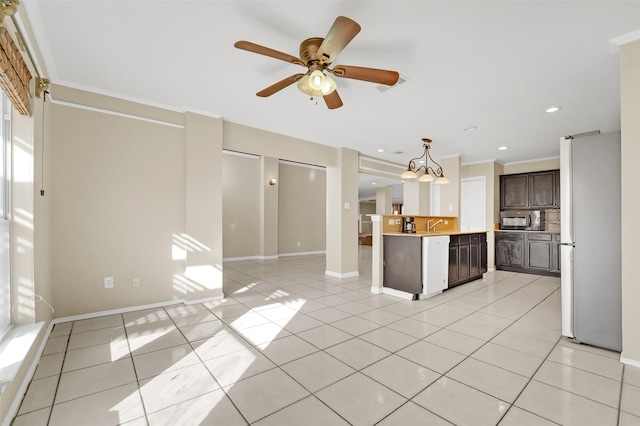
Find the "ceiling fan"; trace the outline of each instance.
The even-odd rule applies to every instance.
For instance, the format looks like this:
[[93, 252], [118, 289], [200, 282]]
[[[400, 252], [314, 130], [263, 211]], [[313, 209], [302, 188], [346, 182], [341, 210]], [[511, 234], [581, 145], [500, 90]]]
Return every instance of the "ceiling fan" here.
[[300, 58], [247, 41], [238, 41], [233, 45], [237, 48], [271, 57], [308, 68], [307, 72], [292, 75], [260, 91], [256, 95], [262, 97], [268, 97], [296, 82], [299, 89], [306, 94], [313, 97], [322, 96], [330, 110], [341, 107], [343, 103], [336, 89], [336, 83], [325, 71], [338, 77], [353, 79], [388, 85], [395, 85], [399, 78], [399, 72], [393, 71], [363, 67], [340, 65], [330, 68], [329, 67], [337, 56], [352, 39], [360, 32], [361, 28], [359, 24], [349, 18], [342, 16], [338, 16], [324, 39], [318, 37], [305, 39], [300, 46]]

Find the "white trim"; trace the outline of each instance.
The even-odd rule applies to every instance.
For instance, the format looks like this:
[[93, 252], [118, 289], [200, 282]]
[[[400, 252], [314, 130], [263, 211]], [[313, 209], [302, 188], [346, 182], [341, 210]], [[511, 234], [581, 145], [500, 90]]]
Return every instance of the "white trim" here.
[[371, 293], [376, 294], [383, 294], [383, 290], [381, 288], [374, 286], [372, 286], [371, 289]]
[[618, 47], [625, 44], [639, 40], [640, 40], [640, 28], [639, 30], [633, 31], [629, 33], [610, 39], [610, 42]]
[[340, 273], [327, 270], [326, 269], [325, 274], [326, 275], [333, 277], [342, 279], [347, 278], [355, 277], [359, 276], [359, 271], [356, 271], [344, 273]]
[[[405, 166], [401, 164], [378, 159], [371, 157], [360, 155], [358, 161], [358, 166], [359, 172], [368, 174], [370, 172], [381, 177], [385, 177], [388, 176], [397, 179], [400, 183], [402, 179], [398, 176], [405, 170]], [[390, 167], [398, 168], [399, 170], [395, 172], [392, 172], [363, 166], [362, 161], [367, 161], [371, 162], [376, 163]]]
[[223, 258], [223, 262], [229, 261], [231, 262], [235, 261], [254, 260], [276, 260], [280, 257], [284, 257], [299, 256], [307, 255], [326, 254], [326, 251], [321, 251], [298, 252], [286, 253], [281, 253], [277, 255], [265, 256], [259, 255], [251, 256], [247, 256], [227, 258]]
[[320, 250], [322, 251], [317, 251], [299, 252], [285, 253], [281, 253], [277, 256], [282, 257], [300, 256], [305, 255], [311, 255], [326, 254], [326, 250]]
[[276, 256], [266, 256], [256, 255], [254, 256], [247, 256], [237, 257], [227, 258], [223, 258], [223, 262], [228, 262], [226, 261], [232, 262], [236, 261], [255, 260], [271, 260], [276, 259], [278, 258], [277, 254]]
[[385, 294], [397, 297], [408, 300], [413, 300], [414, 296], [413, 294], [399, 290], [387, 287], [383, 287], [382, 289], [382, 293]]
[[2, 424], [4, 426], [9, 426], [14, 417], [17, 415], [19, 407], [30, 383], [41, 357], [49, 337], [54, 325], [54, 321], [52, 320], [46, 330], [38, 348], [34, 356], [33, 360], [26, 373], [25, 378], [20, 385], [14, 399], [8, 409]]
[[149, 118], [131, 114], [118, 112], [101, 108], [93, 107], [89, 106], [65, 101], [57, 100], [51, 97], [51, 101], [55, 104], [66, 106], [74, 108], [103, 113], [108, 115], [112, 115], [122, 117], [163, 125], [176, 128], [184, 129], [186, 127], [182, 124], [178, 124]]
[[55, 324], [88, 319], [111, 315], [126, 313], [140, 310], [149, 309], [185, 303], [185, 299], [174, 300], [143, 305], [134, 306], [90, 313], [58, 318], [51, 320]]
[[631, 359], [629, 358], [623, 357], [621, 353], [621, 355], [619, 361], [624, 364], [633, 366], [639, 368], [640, 368], [640, 361]]
[[502, 164], [505, 166], [528, 163], [544, 161], [555, 160], [559, 160], [560, 156], [555, 156], [557, 157], [549, 157], [536, 159], [517, 161], [513, 162], [509, 162]]
[[497, 159], [493, 158], [491, 159], [473, 162], [465, 163], [461, 163], [461, 167], [480, 164], [494, 163], [498, 163], [502, 164]]
[[253, 154], [236, 151], [226, 150], [228, 149], [223, 149], [222, 152], [223, 154], [235, 156], [250, 158], [255, 159], [259, 159], [262, 157], [259, 155]]
[[189, 300], [185, 300], [184, 303], [186, 305], [191, 305], [216, 301], [224, 299], [224, 294], [223, 294], [219, 296], [210, 297], [206, 298]]
[[279, 164], [284, 164], [288, 165], [314, 169], [319, 170], [325, 171], [326, 167], [325, 166], [321, 166], [310, 164], [291, 161], [279, 159], [279, 161], [278, 159]]
[[218, 119], [223, 119], [222, 115], [213, 113], [203, 110], [195, 108], [185, 106], [181, 112], [187, 113], [185, 112], [187, 112], [204, 116], [211, 118]]

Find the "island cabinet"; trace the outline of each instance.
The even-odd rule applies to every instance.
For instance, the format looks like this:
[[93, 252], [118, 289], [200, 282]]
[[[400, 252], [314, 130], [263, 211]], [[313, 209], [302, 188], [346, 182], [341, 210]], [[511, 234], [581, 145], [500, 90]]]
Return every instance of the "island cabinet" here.
[[500, 175], [500, 210], [506, 210], [536, 209], [555, 208], [560, 208], [560, 179], [559, 170], [552, 170], [548, 171], [505, 175]]
[[448, 289], [482, 277], [483, 273], [487, 272], [487, 246], [486, 233], [473, 233], [469, 234], [452, 235], [450, 238], [449, 249], [449, 256]]
[[497, 269], [537, 274], [558, 276], [560, 271], [559, 252], [559, 248], [560, 238], [559, 234], [539, 232], [517, 232], [496, 232], [496, 251], [495, 256]]

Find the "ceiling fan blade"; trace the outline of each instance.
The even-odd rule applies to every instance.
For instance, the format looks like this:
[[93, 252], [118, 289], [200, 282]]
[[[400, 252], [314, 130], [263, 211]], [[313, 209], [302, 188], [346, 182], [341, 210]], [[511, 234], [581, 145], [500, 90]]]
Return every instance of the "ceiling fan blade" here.
[[281, 90], [296, 82], [306, 74], [295, 74], [288, 77], [260, 91], [255, 95], [262, 97], [268, 97]]
[[331, 93], [331, 94], [324, 96], [323, 97], [328, 108], [331, 109], [335, 109], [341, 107], [343, 104], [342, 100], [338, 94], [337, 90]]
[[339, 65], [334, 67], [332, 71], [334, 75], [339, 77], [360, 80], [382, 84], [390, 86], [396, 84], [399, 78], [399, 73], [395, 71], [386, 70], [371, 68], [351, 66]]
[[349, 18], [342, 16], [338, 16], [335, 21], [318, 50], [316, 56], [318, 60], [325, 64], [331, 64], [337, 56], [352, 39], [360, 32], [361, 28], [359, 24]]
[[234, 44], [236, 48], [271, 57], [285, 61], [290, 63], [297, 64], [303, 66], [307, 65], [300, 59], [294, 56], [269, 48], [250, 42], [246, 41], [239, 41]]

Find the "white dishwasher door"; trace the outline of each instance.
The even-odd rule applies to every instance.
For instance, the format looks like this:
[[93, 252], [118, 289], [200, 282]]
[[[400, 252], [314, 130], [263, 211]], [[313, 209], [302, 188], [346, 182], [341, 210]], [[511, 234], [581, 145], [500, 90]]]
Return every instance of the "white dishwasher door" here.
[[421, 299], [427, 298], [439, 294], [444, 290], [448, 288], [448, 273], [449, 251], [449, 236], [431, 236], [422, 238], [423, 249], [422, 272], [423, 285]]

